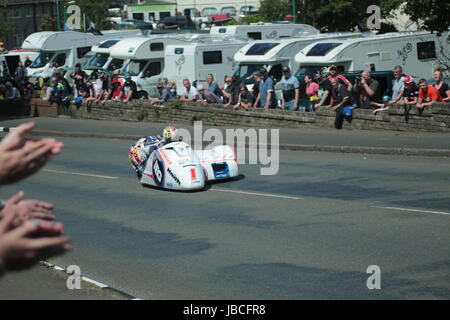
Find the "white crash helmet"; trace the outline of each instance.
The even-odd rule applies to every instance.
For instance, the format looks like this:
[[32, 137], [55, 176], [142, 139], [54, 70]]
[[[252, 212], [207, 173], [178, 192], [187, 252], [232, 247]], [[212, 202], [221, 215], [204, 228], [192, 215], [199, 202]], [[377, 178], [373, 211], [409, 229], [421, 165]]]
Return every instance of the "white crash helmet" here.
[[179, 134], [177, 129], [176, 128], [172, 126], [169, 126], [165, 128], [163, 132], [163, 138], [165, 142], [167, 142], [176, 141], [178, 138], [179, 140]]

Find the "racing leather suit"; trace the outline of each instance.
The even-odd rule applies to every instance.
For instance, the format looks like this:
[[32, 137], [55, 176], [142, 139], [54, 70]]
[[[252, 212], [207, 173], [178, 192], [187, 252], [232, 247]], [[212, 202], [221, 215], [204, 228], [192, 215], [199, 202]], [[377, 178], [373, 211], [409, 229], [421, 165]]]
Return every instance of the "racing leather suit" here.
[[149, 136], [145, 138], [142, 138], [135, 143], [131, 148], [128, 155], [131, 163], [134, 168], [139, 179], [142, 177], [142, 174], [145, 169], [147, 160], [152, 152], [156, 150], [163, 145], [163, 141], [162, 137], [158, 136]]

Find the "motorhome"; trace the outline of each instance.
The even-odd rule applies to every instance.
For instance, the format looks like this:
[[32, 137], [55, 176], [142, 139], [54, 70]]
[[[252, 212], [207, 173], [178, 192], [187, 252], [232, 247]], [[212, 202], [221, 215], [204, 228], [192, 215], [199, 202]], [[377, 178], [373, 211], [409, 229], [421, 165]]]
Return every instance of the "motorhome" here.
[[247, 37], [254, 40], [280, 39], [285, 38], [303, 37], [304, 36], [316, 35], [320, 33], [320, 31], [310, 25], [302, 24], [294, 24], [256, 23], [255, 24], [245, 25], [219, 26], [212, 27], [210, 31], [210, 35], [223, 35]]
[[392, 68], [397, 65], [402, 66], [404, 73], [412, 76], [417, 79], [422, 78], [429, 79], [435, 68], [441, 65], [448, 65], [450, 56], [449, 41], [449, 32], [441, 33], [432, 33], [420, 31], [408, 31], [383, 34], [369, 37], [341, 40], [337, 39], [317, 42], [305, 47], [296, 55], [295, 60], [298, 65], [297, 76], [301, 77], [308, 73], [313, 73], [317, 70], [334, 64], [340, 73], [353, 80], [364, 70], [370, 70], [373, 77], [379, 81], [381, 88], [384, 92], [391, 87], [390, 80], [392, 80]]
[[93, 56], [83, 67], [83, 69], [90, 70], [98, 70], [102, 69], [107, 70], [112, 72], [116, 71], [120, 71], [124, 64], [124, 59], [120, 58], [112, 58], [110, 55], [112, 50], [114, 46], [121, 41], [118, 39], [112, 39], [103, 41], [99, 44], [92, 47]]
[[176, 81], [178, 88], [183, 88], [183, 80], [188, 79], [192, 82], [204, 82], [207, 75], [212, 74], [218, 82], [223, 82], [223, 78], [227, 75], [231, 75], [236, 66], [236, 63], [233, 58], [236, 52], [248, 43], [247, 40], [231, 37], [211, 37], [198, 38], [195, 43], [180, 45], [171, 45], [167, 46], [165, 51], [166, 67], [163, 73], [168, 79]]
[[29, 58], [32, 62], [39, 54], [38, 52], [30, 50], [12, 50], [7, 53], [0, 55], [0, 69], [1, 75], [13, 75], [17, 66], [20, 60], [25, 64], [26, 57], [30, 57]]
[[51, 67], [53, 63], [59, 68], [68, 68], [73, 67], [78, 63], [85, 64], [88, 58], [87, 54], [91, 52], [92, 46], [97, 44], [104, 40], [113, 39], [120, 39], [135, 36], [140, 32], [136, 30], [123, 30], [119, 31], [102, 31], [100, 35], [95, 35], [91, 33], [85, 33], [72, 31], [50, 32], [40, 32], [34, 33], [27, 37], [23, 43], [22, 49], [39, 51], [39, 55], [28, 69], [28, 76], [37, 78], [38, 77], [46, 78], [50, 77], [53, 71]]
[[131, 74], [132, 80], [136, 82], [138, 89], [138, 93], [140, 97], [156, 96], [156, 85], [158, 81], [162, 76], [161, 73], [165, 66], [165, 48], [170, 45], [175, 44], [185, 44], [190, 42], [192, 36], [186, 35], [162, 35], [160, 36], [153, 36], [146, 38], [140, 37], [136, 37], [123, 40], [111, 47], [110, 56], [111, 62], [116, 61], [123, 61], [123, 66], [120, 70], [121, 74]]
[[234, 59], [237, 65], [233, 75], [239, 76], [249, 88], [254, 82], [252, 77], [252, 73], [259, 70], [264, 67], [268, 71], [270, 76], [277, 82], [281, 80], [283, 67], [289, 67], [293, 70], [297, 70], [297, 66], [294, 59], [297, 53], [309, 44], [314, 43], [322, 39], [343, 39], [362, 36], [365, 34], [359, 33], [342, 32], [344, 33], [332, 33], [315, 35], [298, 38], [275, 40], [263, 40], [253, 41], [249, 43], [236, 52]]

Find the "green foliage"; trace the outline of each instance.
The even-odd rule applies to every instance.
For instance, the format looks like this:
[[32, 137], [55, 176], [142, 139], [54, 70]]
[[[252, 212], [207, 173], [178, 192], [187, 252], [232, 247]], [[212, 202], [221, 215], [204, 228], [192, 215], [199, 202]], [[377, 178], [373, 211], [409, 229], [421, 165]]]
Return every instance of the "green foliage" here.
[[1, 14], [0, 29], [0, 36], [1, 38], [5, 38], [10, 34], [12, 33], [13, 29], [13, 25], [11, 21], [11, 18], [8, 17], [4, 11], [2, 15]]
[[280, 0], [276, 1], [270, 0], [260, 0], [260, 4], [259, 13], [263, 18], [269, 21], [282, 20], [286, 15], [290, 13], [291, 3], [293, 3], [289, 0]]
[[260, 15], [249, 15], [251, 16], [246, 16], [240, 21], [245, 24], [255, 23], [262, 22], [269, 22], [270, 20]]
[[144, 122], [143, 121], [148, 119], [148, 114], [147, 110], [143, 109], [142, 109], [138, 112], [137, 116], [137, 120], [140, 122]]
[[57, 27], [57, 21], [56, 17], [52, 16], [46, 14], [42, 16], [39, 27], [39, 31], [56, 31]]
[[182, 105], [183, 104], [182, 101], [178, 100], [172, 100], [174, 101], [170, 101], [169, 104], [176, 109], [179, 109]]
[[111, 23], [107, 20], [108, 16], [108, 11], [110, 0], [75, 0], [76, 5], [78, 5], [81, 9], [81, 15], [85, 14], [96, 26], [98, 30], [103, 30], [111, 28]]

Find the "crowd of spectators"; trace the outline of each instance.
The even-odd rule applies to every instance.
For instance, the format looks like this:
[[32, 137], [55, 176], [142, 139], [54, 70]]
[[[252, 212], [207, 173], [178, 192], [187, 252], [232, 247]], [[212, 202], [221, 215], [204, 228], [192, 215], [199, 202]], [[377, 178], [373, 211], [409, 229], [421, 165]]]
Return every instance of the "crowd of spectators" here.
[[[24, 192], [19, 192], [7, 200], [0, 202], [0, 278], [7, 272], [26, 269], [41, 261], [60, 254], [72, 249], [70, 239], [64, 236], [64, 227], [62, 223], [55, 222], [53, 212], [54, 206], [46, 202], [35, 200], [25, 200]], [[32, 140], [24, 137], [34, 128], [34, 123], [28, 123], [20, 126], [15, 130], [7, 135], [0, 143], [0, 185], [6, 185], [15, 183], [28, 177], [40, 170], [45, 164], [62, 151], [63, 147], [62, 143], [53, 139], [44, 139]]]

